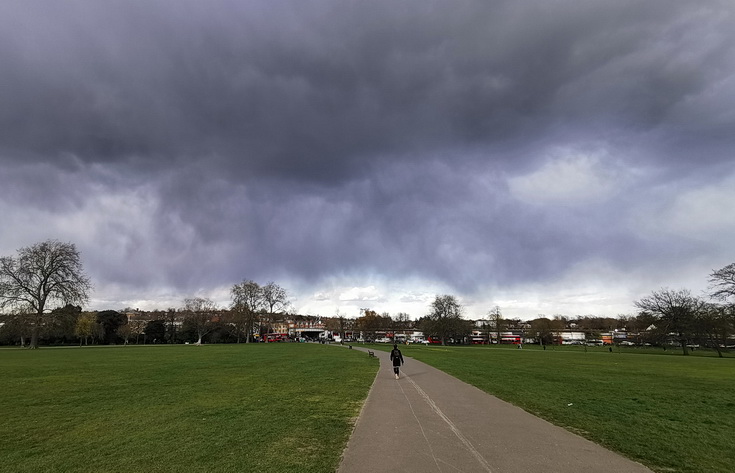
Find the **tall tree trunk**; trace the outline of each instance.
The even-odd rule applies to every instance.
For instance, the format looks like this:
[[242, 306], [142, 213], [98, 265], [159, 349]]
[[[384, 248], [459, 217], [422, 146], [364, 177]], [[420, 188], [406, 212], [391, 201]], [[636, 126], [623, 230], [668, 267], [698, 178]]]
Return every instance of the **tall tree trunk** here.
[[689, 353], [687, 345], [688, 341], [686, 338], [682, 337], [680, 339], [681, 346], [683, 350], [683, 355], [685, 356], [689, 355]]
[[250, 338], [251, 338], [253, 323], [249, 316], [248, 319], [246, 323], [246, 327], [245, 336], [246, 340], [245, 343], [248, 344], [250, 343]]
[[34, 323], [31, 332], [31, 338], [30, 343], [28, 348], [31, 349], [37, 349], [38, 347], [38, 334], [39, 330], [38, 323]]
[[723, 358], [724, 357], [722, 352], [718, 338], [715, 333], [707, 333], [706, 345], [708, 345], [715, 349], [717, 353], [719, 358]]

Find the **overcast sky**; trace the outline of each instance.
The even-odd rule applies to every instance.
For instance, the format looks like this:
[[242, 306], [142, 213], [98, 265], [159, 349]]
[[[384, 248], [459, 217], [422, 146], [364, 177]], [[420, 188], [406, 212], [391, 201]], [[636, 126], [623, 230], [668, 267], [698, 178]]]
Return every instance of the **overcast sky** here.
[[482, 317], [497, 304], [505, 317], [534, 318], [539, 315], [613, 315], [634, 313], [633, 301], [661, 287], [705, 291], [709, 272], [735, 262], [735, 4], [732, 0], [558, 1], [437, 0], [67, 1], [4, 0], [0, 12], [0, 256], [50, 238], [76, 244], [95, 287], [89, 309], [178, 307], [185, 297], [202, 296], [226, 305], [230, 286], [245, 279], [281, 284], [301, 314], [358, 316], [362, 307], [419, 318], [437, 294], [456, 294], [470, 319]]

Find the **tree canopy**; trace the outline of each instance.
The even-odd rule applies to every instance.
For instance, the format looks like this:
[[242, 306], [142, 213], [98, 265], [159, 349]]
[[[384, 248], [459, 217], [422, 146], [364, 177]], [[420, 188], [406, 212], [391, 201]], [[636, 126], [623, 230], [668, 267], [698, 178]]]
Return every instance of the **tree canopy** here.
[[38, 348], [38, 333], [41, 326], [43, 317], [49, 307], [54, 305], [63, 306], [68, 304], [81, 305], [88, 301], [88, 294], [92, 287], [90, 280], [84, 273], [79, 253], [74, 244], [61, 242], [54, 240], [49, 240], [18, 250], [16, 257], [8, 256], [0, 258], [0, 308], [8, 308], [27, 314], [27, 319], [31, 327], [31, 348]]
[[680, 290], [673, 290], [665, 288], [658, 291], [654, 291], [648, 296], [636, 301], [635, 305], [645, 313], [655, 316], [658, 329], [665, 333], [676, 333], [684, 353], [688, 355], [687, 346], [697, 331], [697, 318], [704, 308], [703, 301], [691, 295], [690, 291], [684, 289]]
[[447, 340], [453, 335], [460, 333], [463, 335], [467, 332], [462, 316], [462, 306], [454, 295], [442, 295], [436, 297], [431, 306], [431, 310], [424, 322], [424, 331], [439, 338], [444, 346]]
[[195, 330], [197, 335], [197, 345], [202, 345], [203, 337], [207, 334], [214, 328], [214, 319], [218, 311], [216, 304], [208, 298], [195, 297], [197, 298], [188, 298], [184, 300], [184, 313], [187, 315], [185, 320], [191, 324]]
[[250, 280], [246, 280], [238, 284], [233, 285], [231, 291], [233, 319], [236, 326], [244, 331], [246, 339], [246, 343], [249, 343], [251, 338], [256, 321], [258, 317], [258, 313], [266, 308], [266, 301], [265, 301], [262, 287], [257, 282]]

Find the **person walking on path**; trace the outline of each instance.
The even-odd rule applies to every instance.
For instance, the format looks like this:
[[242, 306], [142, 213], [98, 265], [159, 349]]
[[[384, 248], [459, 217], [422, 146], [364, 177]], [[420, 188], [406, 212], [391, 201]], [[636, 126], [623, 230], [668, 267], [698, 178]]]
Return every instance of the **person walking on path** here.
[[393, 364], [393, 368], [396, 379], [399, 379], [399, 373], [400, 367], [404, 362], [401, 351], [398, 349], [397, 344], [394, 344], [393, 349], [390, 353], [390, 358]]

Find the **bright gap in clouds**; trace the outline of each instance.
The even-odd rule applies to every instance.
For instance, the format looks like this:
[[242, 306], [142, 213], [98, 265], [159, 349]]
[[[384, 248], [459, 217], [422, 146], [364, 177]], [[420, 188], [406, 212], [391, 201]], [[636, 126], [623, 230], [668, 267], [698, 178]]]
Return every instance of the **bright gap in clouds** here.
[[535, 205], [589, 205], [607, 200], [613, 197], [628, 185], [634, 171], [618, 163], [603, 149], [586, 150], [569, 148], [557, 148], [544, 157], [541, 167], [528, 174], [512, 177], [507, 181], [511, 195], [528, 204]]

